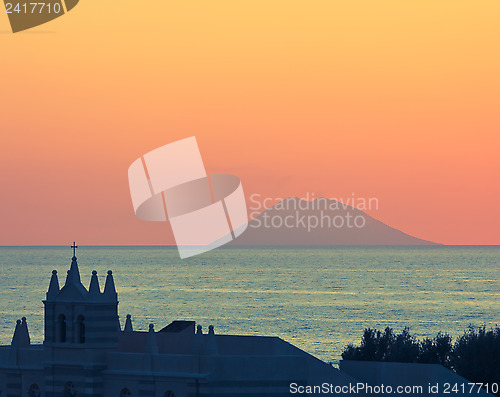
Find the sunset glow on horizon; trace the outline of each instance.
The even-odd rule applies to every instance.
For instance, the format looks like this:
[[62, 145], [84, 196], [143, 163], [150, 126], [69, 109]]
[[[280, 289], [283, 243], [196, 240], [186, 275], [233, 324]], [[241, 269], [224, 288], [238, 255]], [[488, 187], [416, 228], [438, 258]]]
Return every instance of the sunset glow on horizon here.
[[29, 31], [11, 34], [6, 13], [0, 13], [1, 82], [0, 209], [0, 245], [66, 245], [75, 240], [81, 245], [174, 244], [169, 225], [136, 219], [128, 190], [127, 169], [134, 160], [157, 147], [195, 135], [208, 173], [231, 173], [240, 177], [247, 200], [253, 193], [270, 198], [303, 197], [346, 199], [354, 197], [378, 199], [378, 208], [367, 211], [372, 217], [416, 237], [444, 244], [500, 244], [500, 211], [498, 207], [500, 168], [500, 1], [342, 1], [322, 0], [210, 1], [94, 2], [85, 0], [67, 15]]

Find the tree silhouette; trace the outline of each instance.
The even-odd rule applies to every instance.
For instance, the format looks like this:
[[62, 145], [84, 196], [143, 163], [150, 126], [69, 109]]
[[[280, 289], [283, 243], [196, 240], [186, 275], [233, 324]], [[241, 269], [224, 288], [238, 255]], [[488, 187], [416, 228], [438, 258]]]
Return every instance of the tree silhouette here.
[[[406, 327], [400, 334], [395, 334], [391, 328], [386, 328], [383, 332], [368, 328], [364, 330], [360, 346], [348, 345], [342, 354], [343, 360], [370, 361], [384, 361], [414, 363], [440, 364], [450, 369], [471, 382], [476, 382], [490, 385], [495, 384], [500, 384], [500, 328], [492, 329], [487, 331], [485, 327], [477, 328], [471, 326], [452, 344], [452, 338], [447, 334], [440, 333], [433, 339], [428, 338], [420, 341], [410, 334], [410, 330]], [[500, 397], [500, 391], [495, 394]]]
[[490, 383], [495, 383], [500, 384], [500, 327], [493, 330], [486, 331], [485, 327], [480, 328], [476, 331], [475, 327], [470, 327], [457, 341], [454, 347], [452, 357], [452, 369], [465, 378], [473, 382]]

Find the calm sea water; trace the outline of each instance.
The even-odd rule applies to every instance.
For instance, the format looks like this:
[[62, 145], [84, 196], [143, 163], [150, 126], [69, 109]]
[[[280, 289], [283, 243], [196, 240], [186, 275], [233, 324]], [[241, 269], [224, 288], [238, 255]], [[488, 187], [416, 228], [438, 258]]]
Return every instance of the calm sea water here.
[[[457, 337], [469, 324], [491, 326], [500, 325], [500, 247], [437, 247], [243, 248], [221, 248], [191, 259], [180, 260], [175, 248], [153, 247], [81, 247], [77, 253], [83, 283], [88, 287], [92, 270], [97, 270], [102, 288], [107, 270], [112, 269], [119, 297], [119, 313], [123, 325], [126, 314], [131, 314], [135, 330], [146, 330], [149, 323], [154, 323], [157, 330], [177, 319], [194, 320], [206, 329], [213, 323], [216, 333], [279, 336], [323, 360], [337, 363], [344, 348], [350, 343], [358, 343], [365, 327], [382, 329], [389, 326], [399, 331], [407, 325], [419, 337], [433, 337], [441, 330]], [[10, 344], [16, 319], [26, 315], [33, 343], [43, 341], [43, 304], [52, 269], [57, 269], [62, 284], [73, 254], [68, 247], [0, 247], [0, 344]]]

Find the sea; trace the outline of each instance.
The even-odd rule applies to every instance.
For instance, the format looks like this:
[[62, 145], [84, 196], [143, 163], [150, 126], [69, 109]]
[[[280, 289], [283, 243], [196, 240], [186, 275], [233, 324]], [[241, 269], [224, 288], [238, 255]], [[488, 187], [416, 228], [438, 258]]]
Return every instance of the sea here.
[[[120, 320], [123, 326], [127, 314], [131, 314], [134, 330], [146, 330], [151, 322], [157, 331], [175, 320], [193, 320], [207, 331], [209, 325], [214, 325], [217, 334], [276, 336], [325, 361], [337, 365], [347, 344], [359, 344], [365, 328], [384, 329], [391, 326], [398, 333], [406, 327], [418, 338], [435, 337], [440, 331], [456, 338], [470, 326], [496, 327], [500, 325], [500, 246], [354, 247], [223, 247], [195, 257], [181, 260], [175, 247], [146, 246], [82, 246], [76, 250], [82, 282], [88, 288], [92, 271], [96, 270], [103, 289], [107, 271], [112, 270], [118, 294]], [[41, 343], [43, 339], [43, 303], [53, 268], [58, 270], [59, 282], [63, 285], [73, 252], [68, 247], [0, 247], [0, 344], [10, 344], [17, 319], [26, 316], [32, 343]]]

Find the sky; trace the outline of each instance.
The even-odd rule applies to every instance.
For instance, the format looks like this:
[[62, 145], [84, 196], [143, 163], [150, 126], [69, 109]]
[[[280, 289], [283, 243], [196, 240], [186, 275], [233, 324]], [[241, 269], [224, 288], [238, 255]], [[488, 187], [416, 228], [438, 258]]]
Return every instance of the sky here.
[[500, 1], [426, 0], [311, 0], [211, 0], [134, 2], [130, 1], [84, 0], [65, 16], [28, 31], [12, 35], [6, 13], [0, 15], [0, 245], [66, 245], [76, 240], [80, 245], [173, 244], [169, 224], [140, 221], [133, 215], [126, 170], [135, 159], [160, 146], [195, 135], [208, 172], [239, 175], [246, 196], [277, 197], [378, 198], [378, 208], [368, 211], [373, 217], [416, 237], [446, 244], [500, 244], [500, 211], [498, 207], [500, 164], [500, 43]]

